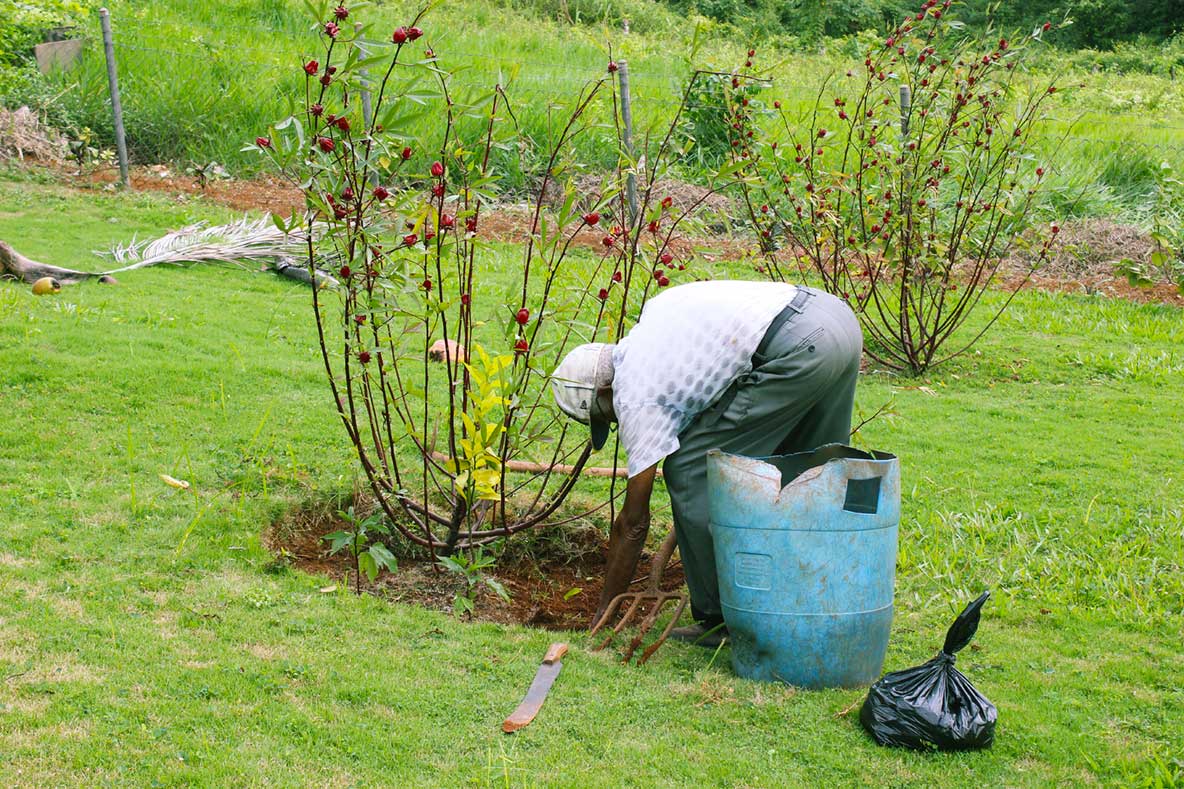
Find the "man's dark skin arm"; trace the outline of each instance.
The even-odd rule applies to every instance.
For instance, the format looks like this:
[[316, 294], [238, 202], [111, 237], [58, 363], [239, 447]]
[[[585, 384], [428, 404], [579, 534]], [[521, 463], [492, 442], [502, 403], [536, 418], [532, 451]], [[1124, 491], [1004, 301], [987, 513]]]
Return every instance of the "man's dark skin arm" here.
[[634, 575], [650, 524], [650, 500], [657, 469], [657, 463], [628, 480], [624, 503], [612, 527], [609, 540], [608, 561], [603, 589], [593, 624], [598, 621], [613, 598], [627, 590]]

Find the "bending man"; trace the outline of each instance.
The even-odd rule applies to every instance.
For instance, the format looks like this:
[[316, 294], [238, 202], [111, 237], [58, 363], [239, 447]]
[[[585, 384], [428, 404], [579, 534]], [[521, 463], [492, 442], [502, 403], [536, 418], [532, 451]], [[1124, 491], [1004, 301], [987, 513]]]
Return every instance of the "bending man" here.
[[695, 626], [675, 629], [672, 636], [713, 647], [724, 634], [706, 494], [706, 453], [713, 448], [753, 457], [811, 450], [823, 444], [848, 442], [863, 340], [857, 319], [844, 302], [822, 291], [780, 283], [711, 281], [672, 287], [648, 301], [636, 326], [617, 344], [583, 344], [569, 353], [553, 374], [553, 389], [558, 405], [569, 416], [590, 426], [593, 444], [599, 450], [608, 437], [610, 423], [616, 422], [629, 462], [625, 501], [611, 529], [608, 565], [596, 619], [615, 595], [627, 591], [648, 532], [651, 495], [658, 464], [662, 460]]

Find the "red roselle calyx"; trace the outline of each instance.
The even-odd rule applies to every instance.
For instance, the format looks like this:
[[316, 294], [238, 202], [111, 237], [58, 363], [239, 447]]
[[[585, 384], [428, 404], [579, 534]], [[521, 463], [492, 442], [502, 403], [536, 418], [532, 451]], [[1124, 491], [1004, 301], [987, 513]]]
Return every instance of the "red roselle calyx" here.
[[313, 76], [317, 74], [319, 70], [319, 63], [315, 60], [310, 60], [304, 64], [304, 70], [309, 76]]
[[333, 22], [326, 22], [323, 29], [325, 34], [334, 39], [338, 34], [340, 30], [339, 26]]
[[314, 117], [319, 117], [323, 114], [324, 110], [322, 104], [316, 103], [318, 104], [312, 104], [309, 108], [309, 113]]
[[349, 15], [349, 11], [342, 5], [338, 5], [334, 10], [334, 14], [335, 18], [339, 21], [346, 19]]
[[597, 225], [600, 219], [600, 215], [596, 212], [590, 212], [582, 217], [584, 222], [589, 226], [593, 226]]
[[388, 198], [390, 193], [384, 186], [377, 186], [373, 191], [373, 195], [376, 200], [382, 201]]
[[619, 68], [618, 64], [614, 61], [609, 61], [607, 68], [608, 73], [616, 73]]
[[335, 148], [335, 144], [332, 139], [325, 137], [317, 137], [317, 143], [319, 148], [326, 153], [332, 152]]
[[600, 288], [597, 294], [597, 298], [601, 301], [606, 301], [610, 292], [605, 288]]
[[403, 241], [406, 246], [413, 246], [418, 242], [418, 237], [415, 233], [411, 233], [403, 237]]
[[266, 137], [260, 137], [256, 138], [255, 142], [257, 147], [264, 149], [271, 148], [272, 144], [270, 139]]
[[515, 319], [519, 325], [524, 325], [529, 322], [530, 314], [529, 310], [525, 308], [520, 308], [515, 315]]
[[417, 40], [419, 38], [423, 35], [423, 31], [419, 27], [413, 26], [407, 29], [407, 39], [411, 41]]
[[371, 354], [367, 351], [364, 350], [359, 352], [357, 357], [359, 362], [364, 365], [369, 363], [371, 359]]
[[432, 176], [437, 178], [441, 177], [444, 173], [444, 167], [442, 163], [436, 160], [431, 166], [430, 171]]
[[524, 338], [520, 338], [515, 342], [514, 349], [517, 354], [522, 354], [526, 353], [529, 349], [529, 345]]
[[623, 278], [621, 271], [618, 270], [613, 273], [612, 277], [612, 281], [618, 283], [622, 282]]
[[412, 155], [412, 149], [409, 147], [404, 147], [401, 152], [401, 158], [405, 161], [410, 159]]
[[392, 34], [392, 42], [400, 46], [408, 40], [408, 32], [406, 28], [402, 27], [397, 27]]

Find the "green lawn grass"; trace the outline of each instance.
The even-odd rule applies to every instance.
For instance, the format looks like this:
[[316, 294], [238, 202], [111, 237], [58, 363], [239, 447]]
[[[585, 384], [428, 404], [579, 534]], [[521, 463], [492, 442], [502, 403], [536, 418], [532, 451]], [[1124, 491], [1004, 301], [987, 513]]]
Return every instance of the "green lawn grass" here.
[[[933, 655], [958, 607], [984, 587], [995, 590], [974, 645], [958, 664], [999, 708], [998, 740], [990, 751], [968, 754], [918, 754], [877, 748], [845, 710], [863, 698], [860, 691], [806, 692], [736, 679], [727, 655], [671, 644], [646, 668], [622, 667], [578, 632], [565, 635], [574, 648], [539, 720], [513, 737], [499, 733], [555, 633], [459, 621], [445, 615], [348, 592], [320, 593], [327, 581], [287, 568], [259, 545], [262, 530], [288, 508], [349, 492], [358, 472], [322, 379], [306, 288], [270, 275], [208, 267], [128, 272], [117, 286], [81, 285], [38, 300], [25, 285], [0, 282], [0, 783], [8, 785], [812, 786], [816, 785], [1013, 786], [1072, 784], [1180, 785], [1184, 744], [1184, 503], [1179, 405], [1184, 399], [1184, 321], [1178, 309], [1088, 297], [1023, 293], [977, 349], [920, 380], [866, 375], [857, 407], [867, 414], [892, 401], [891, 414], [866, 426], [860, 440], [900, 455], [905, 483], [896, 613], [886, 670], [914, 665]], [[29, 180], [1, 180], [0, 237], [43, 261], [90, 268], [89, 251], [198, 220], [228, 218], [220, 208], [141, 195], [75, 191]], [[192, 482], [190, 493], [165, 486], [161, 472]]]

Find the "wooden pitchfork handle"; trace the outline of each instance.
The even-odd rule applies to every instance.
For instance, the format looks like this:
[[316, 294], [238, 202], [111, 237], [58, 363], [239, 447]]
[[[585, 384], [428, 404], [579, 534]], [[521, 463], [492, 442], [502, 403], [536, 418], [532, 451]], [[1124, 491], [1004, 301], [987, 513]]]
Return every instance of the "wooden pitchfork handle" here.
[[[510, 460], [505, 463], [506, 470], [513, 472], [542, 473], [551, 472], [568, 475], [572, 474], [575, 470], [574, 466], [566, 464], [555, 464], [551, 465], [519, 460]], [[581, 470], [582, 476], [597, 477], [610, 477], [627, 478], [628, 472], [626, 468], [586, 467]], [[433, 459], [442, 462], [447, 462], [451, 460], [450, 456], [434, 450], [432, 454]], [[663, 474], [659, 469], [657, 474], [660, 478]]]

